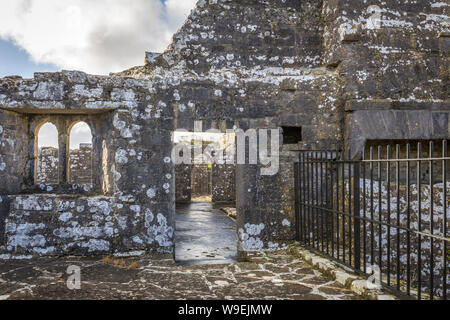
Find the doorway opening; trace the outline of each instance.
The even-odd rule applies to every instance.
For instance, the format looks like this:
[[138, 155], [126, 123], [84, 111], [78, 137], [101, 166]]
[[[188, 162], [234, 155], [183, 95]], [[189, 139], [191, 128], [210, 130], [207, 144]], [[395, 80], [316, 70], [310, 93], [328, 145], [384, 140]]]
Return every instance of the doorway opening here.
[[[235, 152], [235, 134], [226, 133], [206, 133], [178, 132], [174, 132], [174, 144], [186, 146], [180, 152], [183, 156], [184, 162], [175, 165], [176, 177], [176, 203], [208, 202], [209, 203], [234, 205], [236, 197], [235, 178], [235, 166], [234, 162]], [[190, 153], [186, 158], [185, 152]]]
[[231, 207], [235, 210], [236, 189], [235, 184], [235, 165], [226, 162], [227, 157], [234, 148], [235, 139], [234, 134], [215, 133], [181, 132], [174, 132], [173, 142], [176, 146], [182, 144], [179, 155], [191, 161], [175, 164], [176, 198], [176, 225], [175, 240], [176, 252], [175, 257], [177, 262], [184, 265], [203, 264], [225, 264], [234, 263], [237, 258], [237, 243], [236, 220], [228, 215], [223, 207]]

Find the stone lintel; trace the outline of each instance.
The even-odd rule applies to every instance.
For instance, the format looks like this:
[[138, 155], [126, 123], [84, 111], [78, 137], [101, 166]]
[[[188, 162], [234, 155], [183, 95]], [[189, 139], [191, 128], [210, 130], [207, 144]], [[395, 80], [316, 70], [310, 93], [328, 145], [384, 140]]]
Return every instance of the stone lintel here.
[[30, 106], [18, 107], [6, 107], [0, 106], [0, 110], [4, 110], [21, 114], [34, 114], [57, 115], [79, 115], [96, 114], [100, 114], [109, 112], [117, 110], [119, 108], [110, 108], [92, 109], [88, 108], [76, 109], [69, 109], [39, 108]]

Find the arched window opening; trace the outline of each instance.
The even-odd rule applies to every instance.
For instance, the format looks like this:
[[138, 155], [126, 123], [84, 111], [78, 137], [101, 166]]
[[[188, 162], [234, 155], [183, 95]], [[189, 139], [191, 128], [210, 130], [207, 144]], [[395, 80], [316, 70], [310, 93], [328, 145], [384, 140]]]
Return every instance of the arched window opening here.
[[36, 184], [54, 185], [59, 183], [59, 158], [58, 131], [56, 126], [49, 122], [47, 122], [38, 128], [36, 146], [37, 144], [36, 153], [36, 173], [35, 180]]
[[93, 183], [92, 178], [92, 153], [93, 147], [91, 130], [88, 124], [84, 122], [79, 122], [70, 127], [69, 144], [69, 155], [68, 159], [69, 163], [68, 165], [69, 171], [68, 179], [69, 183], [76, 185], [90, 185]]

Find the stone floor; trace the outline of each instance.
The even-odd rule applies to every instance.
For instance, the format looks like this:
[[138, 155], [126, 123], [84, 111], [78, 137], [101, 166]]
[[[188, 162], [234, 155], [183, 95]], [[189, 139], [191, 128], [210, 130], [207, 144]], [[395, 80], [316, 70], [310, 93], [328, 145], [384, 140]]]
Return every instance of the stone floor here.
[[[128, 258], [105, 257], [101, 258], [85, 258], [73, 257], [54, 259], [20, 260], [0, 260], [0, 299], [187, 299], [240, 299], [244, 300], [257, 299], [296, 299], [300, 300], [345, 299], [359, 299], [354, 294], [310, 267], [304, 260], [283, 253], [261, 254], [249, 258], [249, 262], [236, 262], [237, 245], [235, 221], [230, 218], [209, 203], [194, 203], [177, 207], [176, 228], [176, 260], [164, 258], [155, 260], [148, 257]], [[80, 290], [69, 290], [67, 284], [69, 277], [67, 271], [70, 266], [80, 267], [81, 286]]]
[[[306, 262], [284, 254], [271, 254], [253, 261], [224, 265], [210, 265], [180, 266], [172, 260], [151, 260], [147, 257], [135, 258], [117, 258], [107, 257], [102, 259], [84, 258], [71, 258], [28, 260], [12, 260], [0, 261], [0, 300], [5, 299], [193, 299], [241, 299], [248, 300], [252, 299], [337, 300], [359, 299], [354, 294], [310, 267]], [[69, 290], [67, 286], [67, 268], [73, 265], [81, 267], [81, 290]]]
[[176, 216], [176, 246], [175, 250], [176, 254], [176, 261], [180, 264], [186, 265], [205, 264], [227, 264], [235, 262], [237, 257], [237, 241], [236, 222], [210, 203], [201, 202], [182, 205], [177, 205]]

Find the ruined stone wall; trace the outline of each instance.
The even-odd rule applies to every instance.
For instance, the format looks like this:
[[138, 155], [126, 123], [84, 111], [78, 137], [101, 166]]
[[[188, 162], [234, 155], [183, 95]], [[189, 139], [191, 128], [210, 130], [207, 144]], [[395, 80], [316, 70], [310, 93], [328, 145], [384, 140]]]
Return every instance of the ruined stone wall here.
[[[63, 72], [59, 73], [36, 74], [34, 79], [0, 79], [0, 108], [17, 113], [11, 117], [21, 119], [22, 115], [43, 114], [84, 115], [98, 118], [99, 124], [92, 126], [96, 173], [99, 177], [101, 187], [99, 196], [108, 195], [106, 200], [93, 195], [84, 198], [76, 196], [70, 201], [63, 195], [13, 196], [2, 190], [2, 199], [8, 199], [10, 206], [4, 206], [7, 230], [4, 251], [13, 254], [51, 254], [60, 253], [85, 254], [114, 253], [138, 251], [173, 253], [174, 189], [174, 169], [170, 159], [171, 149], [170, 141], [173, 128], [173, 109], [161, 100], [167, 100], [166, 91], [154, 86], [154, 81], [93, 76], [78, 72]], [[11, 125], [1, 122], [4, 129], [1, 142], [7, 143], [6, 137], [10, 137], [15, 133]], [[41, 221], [29, 212], [46, 212], [47, 219]], [[27, 176], [26, 168], [15, 166], [16, 170], [22, 169], [21, 177]], [[1, 171], [0, 178], [3, 182], [8, 177], [7, 172]], [[24, 145], [30, 156], [33, 145]], [[32, 133], [27, 130], [23, 130], [29, 137]], [[51, 205], [58, 200], [59, 205]]]
[[0, 197], [4, 194], [13, 194], [18, 193], [23, 189], [24, 179], [27, 179], [25, 172], [28, 164], [29, 138], [27, 134], [27, 124], [26, 117], [7, 111], [0, 109], [0, 182]]
[[[322, 62], [322, 34], [321, 13], [322, 1], [280, 1], [270, 2], [259, 0], [255, 1], [200, 1], [184, 25], [175, 36], [168, 50], [142, 67], [133, 68], [121, 74], [141, 78], [161, 77], [167, 80], [168, 89], [173, 88], [175, 127], [193, 131], [194, 121], [202, 121], [204, 130], [214, 128], [223, 132], [227, 129], [255, 129], [264, 128], [277, 129], [281, 126], [302, 126], [303, 138], [298, 148], [337, 148], [342, 140], [343, 103], [338, 98], [338, 73], [333, 69], [326, 69]], [[239, 219], [241, 250], [276, 249], [295, 239], [293, 195], [293, 172], [286, 169], [273, 177], [260, 177], [260, 166], [245, 165], [241, 167], [236, 177], [237, 201]], [[259, 184], [267, 180], [275, 184], [269, 193], [255, 191]], [[262, 226], [264, 232], [253, 232], [253, 226]], [[285, 160], [284, 168], [292, 168], [293, 164]]]
[[237, 187], [236, 193], [237, 197], [239, 253], [245, 255], [245, 251], [255, 251], [263, 249], [275, 250], [284, 248], [290, 243], [295, 240], [295, 212], [294, 155], [284, 151], [280, 156], [280, 169], [278, 175], [270, 176], [261, 175], [260, 168], [255, 165], [237, 165], [236, 175]]
[[80, 149], [71, 150], [69, 160], [70, 166], [70, 182], [73, 184], [84, 185], [88, 184], [92, 184], [92, 145], [80, 145]]
[[36, 178], [36, 184], [54, 185], [58, 184], [59, 180], [59, 151], [57, 148], [47, 147], [41, 147], [38, 152], [38, 158]]
[[277, 68], [282, 67], [297, 68], [304, 67], [313, 68], [321, 65], [322, 39], [322, 33], [321, 14], [322, 0], [296, 1], [297, 0], [279, 1], [249, 0], [234, 1], [226, 0], [224, 1], [199, 1], [196, 8], [191, 14], [181, 29], [173, 38], [173, 42], [167, 51], [163, 54], [163, 58], [169, 65], [185, 61], [188, 68], [200, 73], [231, 67], [247, 69]]
[[192, 166], [191, 177], [191, 184], [192, 198], [207, 196], [211, 196], [211, 178], [212, 166], [205, 164], [195, 164]]
[[25, 117], [0, 109], [0, 246], [5, 242], [5, 221], [9, 211], [10, 204], [8, 200], [4, 195], [7, 194], [15, 194], [20, 193], [23, 187], [24, 181], [27, 177], [25, 172], [27, 167], [29, 140], [27, 133], [27, 123]]
[[[358, 155], [367, 139], [443, 139], [449, 137], [449, 106], [448, 93], [449, 33], [450, 29], [449, 4], [439, 0], [421, 1], [372, 1], [368, 3], [350, 0], [340, 1], [324, 1], [323, 15], [326, 26], [324, 35], [325, 63], [330, 66], [335, 66], [339, 73], [339, 80], [342, 99], [345, 103], [346, 116], [345, 125], [347, 145], [354, 155]], [[379, 7], [374, 11], [368, 10], [371, 4]]]
[[[0, 185], [1, 196], [30, 183], [25, 167], [32, 168], [29, 152], [30, 136], [24, 116], [33, 113], [87, 114], [101, 117], [94, 121], [94, 185], [101, 185], [101, 192], [125, 207], [131, 205], [126, 229], [133, 233], [133, 243], [125, 246], [131, 250], [142, 248], [171, 252], [173, 247], [173, 217], [175, 197], [174, 169], [170, 159], [170, 132], [176, 129], [193, 130], [195, 121], [202, 121], [203, 129], [277, 129], [281, 126], [302, 127], [302, 141], [294, 148], [324, 150], [342, 148], [345, 143], [355, 157], [368, 139], [424, 139], [448, 137], [448, 5], [438, 0], [402, 1], [373, 1], [381, 7], [385, 22], [381, 28], [371, 29], [363, 27], [368, 18], [367, 3], [355, 0], [243, 0], [200, 0], [182, 28], [174, 36], [172, 44], [162, 55], [152, 57], [145, 66], [133, 68], [111, 77], [98, 77], [76, 72], [37, 74], [30, 80], [9, 78], [0, 80], [0, 120], [9, 124], [0, 135], [0, 142], [5, 143], [19, 131], [18, 137], [23, 137], [24, 144], [10, 147], [19, 158], [14, 161], [0, 149], [0, 165], [5, 162], [5, 169], [0, 171], [0, 180], [17, 176], [7, 191]], [[237, 167], [236, 182], [240, 249], [245, 250], [280, 247], [295, 238], [293, 160], [288, 147], [281, 159], [281, 170], [276, 176], [260, 176], [260, 166], [242, 165]]]
[[235, 203], [236, 199], [236, 182], [235, 177], [236, 165], [214, 164], [212, 167], [211, 179], [212, 183], [212, 203]]
[[191, 201], [191, 173], [192, 165], [187, 165], [182, 164], [180, 165], [175, 165], [176, 193], [176, 202], [181, 203], [187, 203]]
[[184, 25], [175, 36], [168, 50], [144, 66], [131, 69], [121, 74], [142, 78], [155, 77], [165, 77], [169, 85], [174, 85], [176, 128], [192, 130], [194, 120], [203, 120], [204, 129], [215, 128], [221, 130], [236, 128], [248, 128], [285, 126], [302, 126], [305, 138], [301, 145], [306, 148], [315, 147], [320, 148], [336, 146], [342, 138], [341, 125], [343, 111], [337, 98], [337, 71], [324, 68], [321, 57], [323, 26], [321, 22], [322, 1], [317, 0], [301, 1], [225, 1], [199, 1]]

